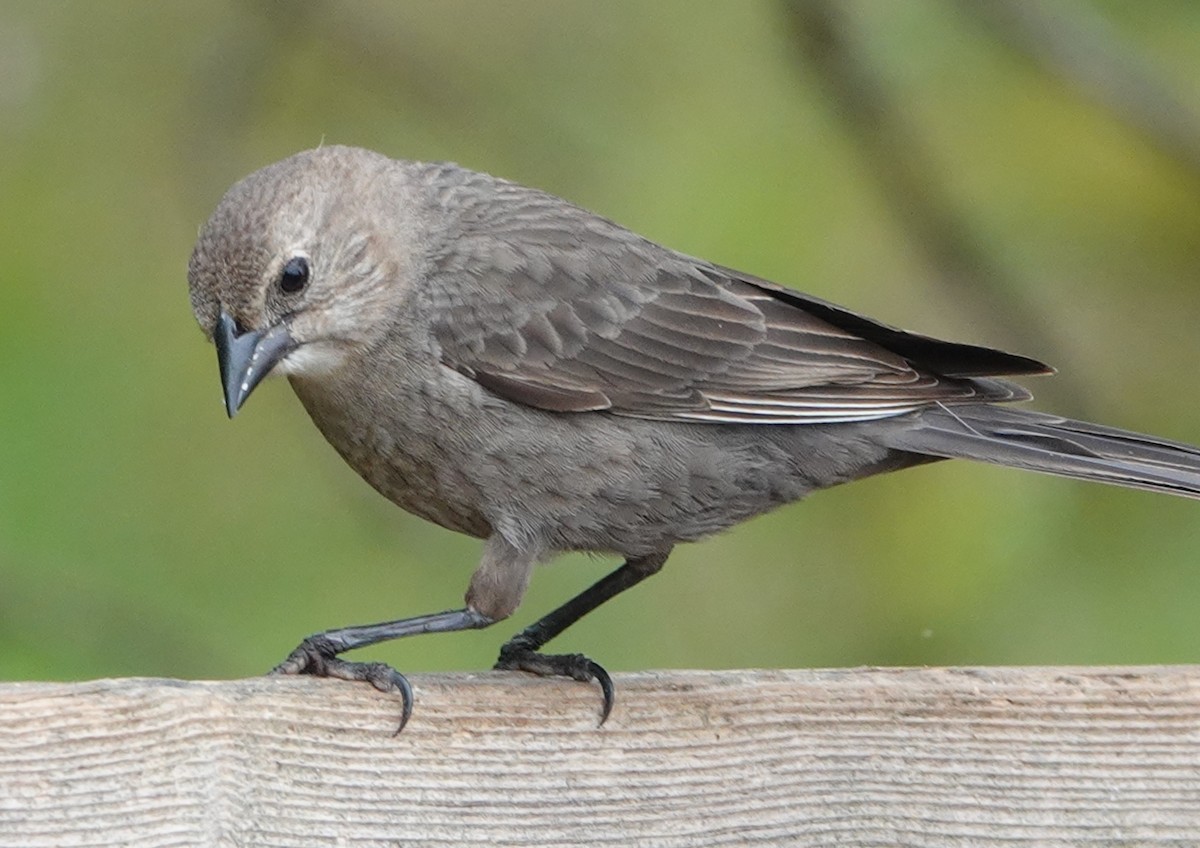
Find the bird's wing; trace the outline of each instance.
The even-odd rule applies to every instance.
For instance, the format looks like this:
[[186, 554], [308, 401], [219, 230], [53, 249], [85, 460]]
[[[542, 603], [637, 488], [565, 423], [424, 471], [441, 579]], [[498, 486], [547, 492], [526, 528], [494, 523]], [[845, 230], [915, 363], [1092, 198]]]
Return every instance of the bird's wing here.
[[1024, 389], [1000, 380], [980, 379], [991, 375], [1048, 372], [1040, 362], [984, 348], [952, 344], [890, 328], [825, 302], [660, 248], [601, 218], [580, 217], [561, 228], [520, 226], [520, 215], [513, 230], [461, 237], [436, 266], [431, 286], [435, 336], [445, 363], [501, 397], [554, 412], [606, 411], [626, 416], [704, 422], [779, 423], [829, 423], [890, 417], [936, 403], [1024, 399]]

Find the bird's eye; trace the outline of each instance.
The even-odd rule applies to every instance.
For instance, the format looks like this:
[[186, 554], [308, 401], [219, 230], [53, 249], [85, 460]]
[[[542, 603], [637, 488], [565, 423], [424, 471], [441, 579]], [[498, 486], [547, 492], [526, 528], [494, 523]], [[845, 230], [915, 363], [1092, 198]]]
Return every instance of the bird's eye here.
[[296, 294], [303, 290], [308, 283], [310, 272], [308, 260], [302, 256], [294, 256], [286, 263], [281, 272], [278, 284], [281, 291], [286, 294]]

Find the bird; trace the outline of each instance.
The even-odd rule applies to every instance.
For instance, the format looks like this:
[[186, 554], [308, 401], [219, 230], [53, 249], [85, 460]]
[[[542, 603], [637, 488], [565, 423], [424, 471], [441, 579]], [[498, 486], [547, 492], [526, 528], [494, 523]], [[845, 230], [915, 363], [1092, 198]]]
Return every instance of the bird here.
[[232, 418], [267, 374], [283, 374], [324, 438], [367, 483], [399, 508], [484, 542], [461, 607], [397, 620], [328, 630], [305, 638], [273, 672], [364, 681], [402, 698], [401, 729], [412, 713], [413, 691], [404, 675], [383, 663], [349, 661], [339, 656], [350, 650], [417, 634], [484, 628], [510, 617], [521, 602], [536, 565], [566, 551], [618, 556], [622, 565], [503, 644], [495, 667], [596, 683], [603, 696], [601, 724], [614, 708], [614, 686], [605, 668], [585, 655], [544, 653], [543, 646], [593, 609], [659, 571], [676, 545], [698, 541], [824, 488], [929, 462], [958, 458], [1200, 499], [1200, 447], [1012, 406], [1032, 395], [1009, 378], [1054, 373], [1037, 359], [901, 330], [832, 303], [736, 270], [671, 250], [557, 196], [452, 164], [399, 160], [361, 148], [334, 145], [303, 151], [250, 174], [229, 188], [199, 232], [188, 266], [190, 305], [201, 330], [216, 347], [225, 408]]

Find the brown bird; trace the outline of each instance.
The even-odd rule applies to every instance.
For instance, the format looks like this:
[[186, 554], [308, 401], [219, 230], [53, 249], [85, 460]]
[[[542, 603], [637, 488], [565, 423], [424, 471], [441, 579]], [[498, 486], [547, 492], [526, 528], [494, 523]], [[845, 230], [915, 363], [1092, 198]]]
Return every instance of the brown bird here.
[[613, 685], [604, 669], [584, 656], [540, 654], [543, 645], [597, 606], [659, 570], [676, 544], [704, 538], [821, 488], [953, 456], [1188, 497], [1200, 497], [1200, 448], [998, 404], [1030, 398], [1026, 390], [999, 377], [1051, 373], [1051, 368], [1031, 358], [901, 331], [822, 300], [660, 246], [558, 197], [453, 165], [400, 161], [354, 147], [327, 147], [298, 154], [244, 178], [228, 191], [202, 230], [188, 266], [191, 304], [201, 328], [216, 343], [228, 414], [232, 417], [268, 372], [284, 372], [317, 427], [353, 469], [393, 503], [442, 526], [486, 540], [461, 609], [310, 635], [274, 670], [366, 681], [403, 696], [405, 721], [413, 698], [405, 677], [384, 664], [343, 661], [345, 651], [408, 635], [486, 627], [509, 616], [521, 602], [535, 564], [564, 551], [592, 551], [623, 556], [623, 566], [503, 644], [496, 667], [598, 682], [604, 692], [603, 722], [613, 705]]

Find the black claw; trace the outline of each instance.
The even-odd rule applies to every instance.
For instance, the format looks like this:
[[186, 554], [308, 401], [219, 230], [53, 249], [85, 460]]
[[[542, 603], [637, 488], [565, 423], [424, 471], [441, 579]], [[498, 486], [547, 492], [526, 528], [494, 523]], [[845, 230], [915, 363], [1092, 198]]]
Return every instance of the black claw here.
[[402, 712], [399, 724], [392, 736], [398, 736], [410, 719], [413, 711], [414, 695], [411, 685], [405, 676], [393, 669], [393, 682], [402, 697]]
[[596, 662], [589, 660], [589, 672], [602, 689], [603, 705], [599, 725], [603, 726], [609, 717], [615, 702], [615, 689], [611, 678], [607, 671]]
[[338, 657], [332, 646], [319, 639], [306, 639], [281, 663], [271, 670], [270, 675], [303, 674], [320, 677], [370, 683], [376, 689], [385, 693], [398, 693], [402, 700], [402, 712], [400, 721], [394, 735], [399, 734], [410, 719], [413, 710], [414, 694], [411, 685], [405, 676], [386, 664], [377, 662], [368, 663], [347, 661]]
[[594, 661], [581, 654], [542, 654], [511, 642], [502, 647], [499, 658], [493, 668], [500, 670], [519, 670], [542, 676], [563, 676], [582, 682], [596, 682], [602, 690], [603, 702], [599, 725], [604, 725], [615, 703], [615, 688], [610, 676], [604, 668]]

